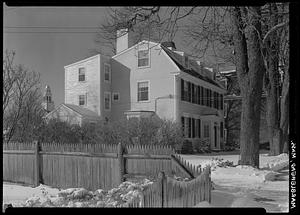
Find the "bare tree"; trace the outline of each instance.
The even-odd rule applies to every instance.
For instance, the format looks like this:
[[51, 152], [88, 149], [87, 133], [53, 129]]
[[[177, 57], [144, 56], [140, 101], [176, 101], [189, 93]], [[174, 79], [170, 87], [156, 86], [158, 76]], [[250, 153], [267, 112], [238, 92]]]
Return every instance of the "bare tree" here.
[[286, 3], [267, 3], [262, 9], [261, 21], [263, 24], [263, 29], [262, 33], [260, 37], [262, 54], [263, 54], [266, 70], [264, 77], [264, 85], [265, 91], [267, 95], [266, 100], [266, 109], [268, 129], [268, 137], [270, 145], [270, 155], [277, 155], [282, 153], [282, 130], [280, 127], [280, 89], [281, 85], [280, 76], [280, 71], [279, 67], [282, 62], [280, 64], [280, 55], [285, 55], [286, 53], [279, 52], [283, 44], [285, 44], [288, 39], [286, 36], [286, 32], [288, 29], [288, 8]]
[[[144, 39], [145, 39], [157, 42], [161, 42], [162, 40], [166, 40], [170, 41], [174, 38], [176, 33], [182, 26], [180, 26], [180, 21], [194, 12], [195, 7], [165, 7], [153, 6], [151, 7], [133, 7], [111, 8], [108, 10], [106, 19], [104, 21], [99, 27], [99, 31], [96, 35], [95, 42], [103, 47], [108, 47], [110, 51], [109, 53], [110, 55], [115, 54], [116, 49], [115, 46], [115, 42], [117, 38], [117, 30], [122, 28], [126, 28], [131, 35], [130, 39], [132, 44], [134, 44]], [[103, 50], [103, 49], [94, 50], [94, 52], [106, 53]]]
[[[37, 93], [40, 87], [40, 77], [39, 73], [33, 71], [29, 71], [21, 65], [16, 65], [14, 62], [14, 52], [6, 51], [3, 63], [3, 76], [4, 80], [3, 93], [3, 132], [4, 138], [8, 143], [16, 133], [16, 130], [19, 129], [21, 123], [24, 118], [28, 119], [34, 115], [39, 107], [39, 103], [38, 102], [41, 95]], [[29, 124], [25, 123], [24, 128]]]
[[[264, 62], [265, 69], [264, 80], [264, 89], [267, 95], [266, 109], [269, 139], [270, 145], [270, 154], [276, 155], [282, 152], [282, 146], [283, 142], [287, 143], [287, 139], [288, 111], [287, 112], [288, 104], [288, 82], [286, 78], [284, 82], [281, 95], [285, 93], [287, 96], [281, 96], [284, 101], [280, 99], [280, 83], [279, 64], [283, 69], [287, 62], [283, 63], [283, 58], [287, 57], [288, 29], [288, 3], [269, 3], [261, 7], [261, 15], [254, 14], [249, 7], [243, 7], [241, 14], [241, 19], [243, 26], [247, 26], [257, 32], [260, 49]], [[204, 15], [192, 17], [193, 23], [195, 23], [195, 27], [189, 28], [186, 34], [189, 38], [189, 42], [198, 48], [192, 50], [195, 54], [201, 57], [205, 54], [212, 53], [214, 61], [218, 62], [221, 58], [222, 62], [237, 64], [233, 54], [236, 50], [232, 50], [233, 44], [232, 24], [227, 22], [226, 12], [228, 8], [220, 8], [206, 7]], [[258, 18], [261, 24], [261, 29], [257, 29], [252, 23], [252, 19], [247, 14], [253, 15]], [[288, 76], [287, 71], [285, 68], [284, 77]], [[282, 111], [280, 111], [280, 100], [282, 104]], [[282, 122], [280, 114], [282, 115]]]
[[140, 7], [136, 8], [129, 18], [125, 19], [117, 15], [113, 18], [119, 22], [110, 23], [115, 26], [124, 25], [130, 30], [142, 23], [149, 22], [159, 24], [159, 29], [166, 33], [170, 39], [172, 38], [179, 26], [178, 24], [181, 19], [187, 17], [199, 17], [200, 23], [191, 22], [189, 25], [195, 30], [190, 32], [190, 36], [194, 41], [193, 47], [196, 52], [196, 57], [203, 56], [207, 50], [212, 50], [217, 57], [221, 53], [225, 53], [221, 59], [236, 64], [238, 78], [242, 99], [241, 129], [240, 134], [241, 164], [259, 167], [259, 137], [260, 119], [261, 99], [264, 74], [267, 68], [265, 53], [265, 42], [271, 37], [273, 32], [286, 24], [280, 23], [273, 26], [265, 32], [263, 32], [262, 25], [262, 6], [255, 7], [196, 7], [187, 8], [177, 7], [169, 8], [168, 12], [162, 13], [163, 9], [159, 7], [154, 7], [144, 8]]

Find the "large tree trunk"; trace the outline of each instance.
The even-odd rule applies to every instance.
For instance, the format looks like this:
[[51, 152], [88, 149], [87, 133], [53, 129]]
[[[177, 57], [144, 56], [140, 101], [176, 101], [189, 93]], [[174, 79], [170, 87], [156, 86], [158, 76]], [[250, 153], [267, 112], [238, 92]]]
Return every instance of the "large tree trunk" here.
[[285, 70], [283, 86], [282, 85], [281, 107], [280, 126], [280, 127], [282, 131], [282, 139], [280, 149], [281, 149], [283, 153], [288, 153], [289, 147], [288, 149], [289, 143], [289, 138], [288, 134], [289, 126], [289, 76], [288, 65], [286, 70]]
[[[279, 50], [279, 46], [278, 42], [279, 38], [276, 30], [270, 34], [269, 38], [266, 42], [266, 56], [267, 64], [266, 73], [264, 78], [265, 82], [265, 87], [267, 95], [266, 102], [266, 116], [268, 128], [268, 138], [270, 145], [270, 155], [279, 155], [281, 152], [280, 148], [281, 138], [281, 131], [279, 125], [279, 67], [278, 69], [279, 62], [279, 58], [278, 54]], [[269, 6], [270, 20], [269, 29], [278, 24], [277, 7], [274, 3], [270, 3]]]
[[[260, 7], [250, 7], [251, 14], [244, 8], [234, 7], [232, 15], [234, 38], [234, 44], [238, 79], [241, 91], [242, 101], [241, 127], [240, 134], [240, 154], [241, 156], [239, 164], [244, 165], [249, 165], [259, 168], [259, 139], [260, 117], [260, 112], [262, 88], [264, 68], [263, 60], [261, 53], [258, 35], [258, 32], [261, 28], [258, 18], [257, 18], [260, 14]], [[244, 12], [244, 18], [251, 20], [251, 26], [244, 30], [244, 25], [241, 13]]]

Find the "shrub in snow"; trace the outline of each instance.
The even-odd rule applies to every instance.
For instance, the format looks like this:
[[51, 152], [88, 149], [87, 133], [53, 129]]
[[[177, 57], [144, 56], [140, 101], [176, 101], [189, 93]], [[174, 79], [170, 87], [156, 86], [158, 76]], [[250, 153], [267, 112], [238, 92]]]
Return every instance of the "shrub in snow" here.
[[217, 167], [221, 167], [225, 168], [228, 167], [232, 167], [234, 166], [233, 162], [228, 160], [224, 160], [223, 158], [214, 157], [209, 161], [208, 161], [201, 163], [202, 164], [196, 167], [204, 167], [208, 165], [210, 165], [212, 171], [216, 170]]
[[107, 191], [100, 189], [93, 192], [87, 190], [83, 188], [70, 188], [65, 190], [61, 190], [56, 196], [52, 196], [47, 194], [43, 194], [42, 196], [34, 196], [28, 199], [22, 206], [29, 207], [123, 207], [127, 204], [136, 199], [140, 199], [141, 195], [141, 191], [154, 182], [146, 179], [135, 183], [127, 181], [122, 183], [117, 187]]
[[75, 199], [80, 199], [90, 197], [90, 195], [89, 191], [85, 190], [87, 189], [81, 188], [77, 190], [76, 190], [72, 193], [72, 197]]

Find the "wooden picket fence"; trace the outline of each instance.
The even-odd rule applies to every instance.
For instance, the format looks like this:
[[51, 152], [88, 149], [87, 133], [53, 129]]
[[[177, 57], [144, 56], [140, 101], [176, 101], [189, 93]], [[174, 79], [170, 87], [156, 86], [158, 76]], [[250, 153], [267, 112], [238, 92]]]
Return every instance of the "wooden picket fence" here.
[[178, 155], [176, 155], [174, 149], [169, 146], [138, 145], [128, 146], [104, 144], [74, 144], [52, 143], [41, 143], [37, 142], [31, 143], [3, 143], [3, 180], [7, 181], [27, 184], [37, 186], [41, 183], [54, 187], [60, 188], [83, 187], [90, 190], [103, 189], [110, 189], [131, 178], [137, 178], [156, 177], [158, 173], [163, 171], [168, 176], [176, 176], [189, 178], [193, 179], [202, 173], [201, 168], [197, 168], [187, 162]]
[[132, 207], [192, 207], [201, 202], [204, 201], [211, 203], [211, 181], [210, 177], [211, 171], [209, 166], [204, 169], [204, 171], [200, 174], [196, 178], [189, 181], [178, 181], [168, 176], [166, 176], [163, 171], [159, 174], [157, 182], [156, 182], [148, 187], [142, 193], [142, 197], [139, 205], [137, 200], [136, 200], [129, 204]]

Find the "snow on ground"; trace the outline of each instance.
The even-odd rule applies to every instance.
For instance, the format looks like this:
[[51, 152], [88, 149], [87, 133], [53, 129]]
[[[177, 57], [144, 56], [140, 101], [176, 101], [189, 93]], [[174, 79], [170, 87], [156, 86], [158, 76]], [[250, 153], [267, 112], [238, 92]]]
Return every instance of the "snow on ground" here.
[[48, 187], [50, 186], [41, 185], [37, 187], [23, 186], [19, 184], [17, 184], [5, 182], [4, 184], [3, 182], [3, 202], [4, 204], [13, 203], [14, 206], [19, 206], [29, 198], [35, 196], [41, 196], [44, 194], [42, 193], [47, 193], [50, 195], [56, 195], [59, 191], [59, 189]]
[[216, 153], [201, 155], [182, 155], [182, 157], [191, 163], [197, 166], [200, 165], [204, 168], [207, 164], [212, 166], [212, 171], [211, 176], [213, 184], [214, 190], [212, 190], [212, 203], [205, 202], [199, 203], [196, 207], [263, 207], [269, 212], [288, 212], [288, 195], [289, 190], [288, 181], [288, 165], [289, 159], [287, 154], [283, 154], [276, 156], [269, 156], [264, 152], [260, 154], [260, 170], [249, 166], [237, 165], [239, 158], [238, 153]]
[[3, 204], [11, 204], [15, 207], [119, 207], [126, 206], [130, 202], [136, 198], [138, 198], [142, 190], [146, 187], [153, 183], [149, 179], [145, 179], [138, 182], [132, 182], [128, 181], [124, 182], [117, 187], [107, 191], [105, 190], [99, 189], [93, 192], [87, 190], [83, 188], [70, 188], [62, 190], [54, 189], [41, 184], [39, 187], [34, 188], [21, 186], [22, 185], [3, 184], [4, 191], [3, 193], [4, 199]]

